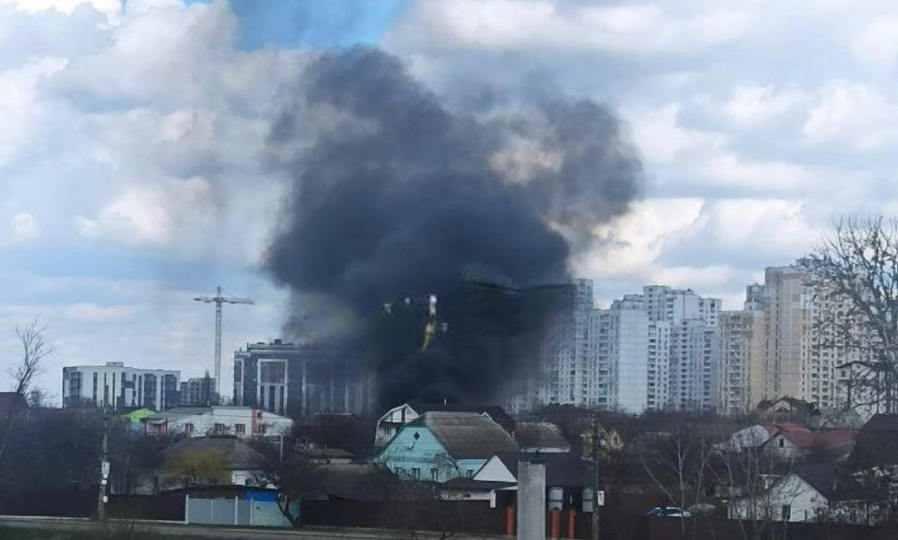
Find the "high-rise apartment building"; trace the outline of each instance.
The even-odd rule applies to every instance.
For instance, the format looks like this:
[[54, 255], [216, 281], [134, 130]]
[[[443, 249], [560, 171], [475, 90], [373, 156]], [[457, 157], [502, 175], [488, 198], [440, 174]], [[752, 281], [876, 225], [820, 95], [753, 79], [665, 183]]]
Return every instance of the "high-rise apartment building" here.
[[609, 408], [631, 413], [642, 413], [648, 406], [648, 354], [649, 322], [648, 315], [639, 303], [624, 300], [614, 302], [609, 310], [597, 310], [597, 320], [607, 323], [609, 331], [608, 348], [600, 348], [600, 352], [595, 359], [595, 364], [598, 371], [596, 379], [598, 385], [596, 397], [596, 403], [599, 408]]
[[765, 313], [761, 310], [753, 308], [747, 301], [745, 310], [721, 312], [719, 322], [720, 353], [718, 413], [730, 415], [744, 414], [750, 411], [764, 398], [766, 337], [765, 330]]
[[535, 376], [536, 381], [531, 381], [529, 398], [512, 400], [509, 407], [514, 411], [542, 404], [569, 404], [585, 406], [595, 402], [595, 367], [591, 357], [591, 346], [592, 340], [590, 318], [594, 308], [592, 281], [587, 279], [575, 279], [570, 286], [571, 298], [570, 313], [561, 314], [554, 320], [553, 327], [547, 330], [541, 347], [538, 371]]
[[[720, 299], [702, 297], [691, 290], [675, 289], [667, 286], [651, 285], [643, 288], [642, 294], [628, 295], [624, 298], [634, 302], [641, 302], [648, 315], [650, 323], [655, 326], [656, 340], [665, 339], [670, 343], [665, 352], [658, 342], [653, 351], [652, 369], [650, 375], [652, 409], [671, 408], [679, 410], [711, 410], [716, 408], [717, 394], [717, 365], [719, 361], [719, 346], [716, 342], [718, 320], [721, 308]], [[663, 380], [665, 368], [667, 372], [667, 380]], [[666, 353], [666, 366], [663, 357]]]
[[716, 327], [709, 326], [703, 319], [682, 319], [672, 326], [669, 400], [670, 408], [677, 410], [715, 410], [717, 405], [717, 374], [719, 358], [719, 352]]
[[139, 407], [144, 407], [159, 411], [179, 406], [179, 386], [180, 372], [172, 370], [140, 369], [127, 367], [121, 362], [108, 362], [102, 366], [72, 366], [63, 368], [63, 378], [62, 399], [64, 407], [77, 407], [89, 405], [101, 408], [121, 409]]
[[650, 409], [680, 408], [713, 409], [716, 405], [718, 346], [716, 342], [716, 327], [720, 311], [720, 300], [697, 296], [692, 290], [679, 290], [664, 286], [646, 286], [641, 294], [626, 295], [606, 310], [593, 307], [592, 281], [580, 279], [572, 283], [574, 301], [570, 316], [561, 318], [542, 343], [540, 376], [532, 393], [518, 392], [506, 401], [513, 412], [544, 404], [568, 404], [637, 413]]
[[839, 408], [845, 404], [851, 369], [838, 367], [857, 359], [857, 355], [841, 345], [836, 337], [821, 321], [824, 313], [837, 307], [829, 304], [809, 270], [800, 264], [766, 268], [764, 284], [754, 284], [747, 287], [744, 311], [727, 313], [721, 320], [721, 409], [732, 414], [749, 411], [761, 401], [787, 397], [801, 399], [822, 408]]
[[207, 407], [220, 405], [220, 398], [215, 387], [215, 379], [206, 372], [205, 376], [200, 378], [191, 378], [180, 384], [180, 406], [192, 406]]
[[671, 323], [663, 321], [649, 322], [647, 353], [647, 399], [646, 408], [652, 410], [663, 410], [669, 403], [671, 343]]

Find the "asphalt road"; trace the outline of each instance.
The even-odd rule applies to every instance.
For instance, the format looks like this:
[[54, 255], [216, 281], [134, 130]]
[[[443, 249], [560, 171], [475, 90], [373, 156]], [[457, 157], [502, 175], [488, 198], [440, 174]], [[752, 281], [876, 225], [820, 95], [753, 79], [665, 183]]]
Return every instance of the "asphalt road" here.
[[[439, 535], [423, 532], [391, 531], [364, 529], [335, 529], [311, 528], [300, 530], [261, 529], [176, 524], [171, 522], [155, 522], [141, 521], [133, 523], [137, 530], [151, 532], [161, 536], [175, 536], [197, 538], [226, 539], [267, 540], [287, 539], [294, 540], [369, 540], [406, 539], [425, 540], [438, 539]], [[102, 531], [104, 526], [113, 529], [123, 526], [123, 522], [112, 521], [104, 525], [78, 518], [49, 518], [0, 516], [0, 528], [11, 528], [78, 531]], [[508, 540], [508, 537], [494, 536], [479, 536], [454, 535], [452, 540]]]

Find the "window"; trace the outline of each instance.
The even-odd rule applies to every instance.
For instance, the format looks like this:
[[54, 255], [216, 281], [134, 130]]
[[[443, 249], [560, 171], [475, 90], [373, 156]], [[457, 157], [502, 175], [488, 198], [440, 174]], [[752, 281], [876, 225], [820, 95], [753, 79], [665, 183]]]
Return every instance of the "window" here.
[[214, 426], [214, 433], [218, 434], [222, 434], [225, 433], [226, 429], [225, 425], [220, 423], [215, 423]]
[[778, 442], [778, 446], [781, 448], [784, 448], [784, 442], [785, 442], [783, 438], [780, 438]]
[[192, 434], [194, 430], [194, 425], [191, 423], [185, 423], [184, 428], [185, 432], [188, 436], [192, 435]]
[[238, 435], [245, 435], [245, 424], [235, 424], [235, 434]]
[[783, 505], [782, 508], [782, 521], [790, 521], [791, 517], [791, 505]]
[[438, 469], [434, 468], [430, 468], [430, 475], [431, 481], [436, 482], [438, 482], [439, 478], [439, 473]]
[[475, 471], [471, 469], [467, 469], [466, 472], [466, 477], [470, 479], [471, 478], [473, 478], [474, 472]]
[[267, 426], [263, 424], [262, 424], [258, 426], [258, 433], [261, 435], [265, 435], [267, 430]]
[[416, 480], [420, 479], [420, 472], [421, 472], [420, 468], [412, 468], [411, 471], [411, 475], [414, 480]]

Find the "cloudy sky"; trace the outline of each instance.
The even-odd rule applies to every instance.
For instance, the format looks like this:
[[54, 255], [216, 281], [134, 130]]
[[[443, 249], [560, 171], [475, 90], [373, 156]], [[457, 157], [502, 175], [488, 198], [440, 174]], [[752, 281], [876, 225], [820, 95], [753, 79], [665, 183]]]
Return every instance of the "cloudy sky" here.
[[898, 213], [898, 191], [895, 186], [898, 134], [898, 7], [893, 0], [657, 0], [653, 1], [567, 0], [214, 0], [0, 0], [0, 367], [7, 368], [17, 356], [14, 328], [38, 315], [58, 347], [39, 383], [59, 398], [62, 365], [111, 361], [180, 369], [185, 378], [212, 368], [213, 309], [190, 300], [220, 284], [229, 292], [256, 299], [257, 305], [225, 309], [225, 357], [243, 343], [277, 338], [288, 298], [259, 269], [286, 186], [266, 158], [266, 137], [310, 59], [323, 49], [373, 44], [403, 58], [414, 75], [451, 103], [485, 89], [504, 95], [588, 97], [609, 106], [624, 121], [645, 165], [645, 197], [625, 216], [595, 231], [604, 248], [571, 261], [578, 274], [596, 279], [598, 301], [603, 302], [652, 282], [687, 287], [725, 299], [725, 308], [738, 309], [745, 284], [762, 278], [764, 266], [787, 264], [811, 248], [841, 214]]

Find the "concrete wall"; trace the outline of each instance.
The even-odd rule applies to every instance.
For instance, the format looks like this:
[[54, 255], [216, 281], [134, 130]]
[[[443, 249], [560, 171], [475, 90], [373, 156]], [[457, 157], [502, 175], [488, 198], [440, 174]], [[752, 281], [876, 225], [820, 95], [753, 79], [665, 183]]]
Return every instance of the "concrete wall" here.
[[545, 465], [541, 463], [522, 462], [518, 463], [517, 524], [517, 539], [522, 540], [545, 540], [546, 500], [546, 484]]

